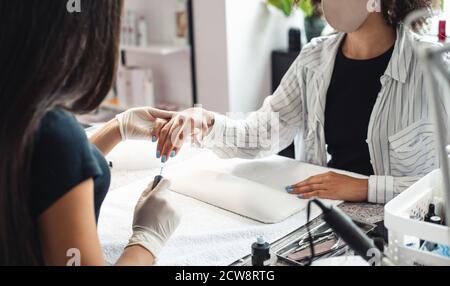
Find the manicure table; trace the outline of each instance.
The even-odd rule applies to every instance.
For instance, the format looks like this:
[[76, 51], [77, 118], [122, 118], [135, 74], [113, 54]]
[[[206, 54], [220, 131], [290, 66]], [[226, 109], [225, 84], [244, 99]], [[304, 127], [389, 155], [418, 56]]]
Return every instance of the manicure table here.
[[[189, 197], [170, 191], [169, 198], [182, 217], [180, 225], [163, 250], [157, 261], [157, 265], [164, 266], [223, 266], [228, 265], [249, 254], [251, 250], [251, 245], [255, 240], [257, 236], [264, 236], [268, 242], [274, 242], [306, 224], [306, 212], [302, 211], [277, 224], [264, 224]], [[107, 158], [111, 162], [112, 181], [110, 191], [103, 204], [99, 221], [98, 230], [101, 242], [107, 261], [112, 264], [119, 258], [132, 232], [132, 219], [135, 204], [143, 191], [155, 175], [159, 174], [162, 164], [155, 158], [156, 148], [152, 142], [122, 142]], [[184, 147], [179, 155], [164, 166], [163, 176], [170, 177], [170, 167], [192, 159], [196, 156], [206, 163], [232, 173], [240, 170], [234, 166], [243, 166], [250, 161], [237, 159], [227, 160], [220, 160], [210, 151]], [[372, 223], [383, 220], [383, 207], [379, 205], [363, 204], [350, 204], [344, 203], [339, 206], [353, 218], [363, 222]], [[326, 168], [295, 162], [304, 172], [299, 176], [298, 182], [310, 176], [330, 171]], [[248, 178], [263, 184], [270, 184], [276, 174], [271, 173], [270, 169], [252, 174], [253, 178]], [[271, 162], [293, 164], [292, 160], [276, 156], [257, 160], [262, 166], [266, 165], [270, 168]], [[311, 218], [317, 218], [320, 214], [319, 210], [313, 208]], [[336, 204], [340, 202], [329, 202]]]

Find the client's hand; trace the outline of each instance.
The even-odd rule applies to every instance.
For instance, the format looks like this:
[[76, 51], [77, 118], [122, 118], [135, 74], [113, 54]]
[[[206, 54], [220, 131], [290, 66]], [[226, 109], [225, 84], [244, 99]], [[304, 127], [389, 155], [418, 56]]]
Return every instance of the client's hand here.
[[129, 242], [128, 246], [139, 245], [148, 250], [156, 259], [166, 242], [179, 225], [180, 219], [179, 215], [167, 199], [167, 190], [170, 184], [168, 180], [164, 179], [153, 189], [151, 189], [153, 182], [151, 182], [148, 188], [144, 191], [135, 208], [133, 223], [133, 234]]
[[295, 185], [286, 187], [286, 191], [291, 194], [296, 195], [303, 199], [309, 199], [316, 197], [324, 199], [341, 200], [351, 202], [364, 202], [368, 200], [368, 179], [358, 179], [348, 176], [339, 174], [332, 172], [327, 173], [311, 177]]
[[116, 116], [119, 123], [119, 127], [121, 135], [123, 141], [131, 139], [138, 140], [153, 140], [155, 143], [157, 139], [153, 131], [154, 128], [161, 128], [169, 120], [174, 116], [173, 112], [164, 111], [153, 108], [147, 107], [140, 108], [134, 108], [126, 111]]
[[214, 114], [202, 108], [192, 108], [181, 112], [176, 113], [169, 122], [160, 128], [155, 128], [155, 130], [159, 131], [159, 139], [157, 147], [157, 158], [161, 158], [162, 162], [166, 162], [171, 157], [175, 157], [182, 146], [187, 139], [191, 138], [193, 144], [200, 145], [202, 141], [214, 124]]

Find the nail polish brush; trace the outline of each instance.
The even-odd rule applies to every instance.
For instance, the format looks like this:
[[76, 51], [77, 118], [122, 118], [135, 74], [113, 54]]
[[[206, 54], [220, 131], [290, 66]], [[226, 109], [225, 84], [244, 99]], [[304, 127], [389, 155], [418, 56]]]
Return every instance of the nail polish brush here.
[[153, 189], [161, 182], [164, 177], [162, 176], [165, 165], [165, 163], [161, 163], [160, 172], [160, 174], [156, 176], [155, 175], [154, 181], [152, 186], [152, 190]]

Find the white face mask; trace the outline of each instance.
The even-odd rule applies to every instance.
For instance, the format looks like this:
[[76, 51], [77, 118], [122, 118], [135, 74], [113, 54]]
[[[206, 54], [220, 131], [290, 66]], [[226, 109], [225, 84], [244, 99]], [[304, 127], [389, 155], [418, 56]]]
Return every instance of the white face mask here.
[[364, 23], [372, 12], [381, 12], [381, 7], [380, 0], [322, 0], [323, 10], [327, 22], [336, 30], [342, 32], [349, 33], [357, 31]]

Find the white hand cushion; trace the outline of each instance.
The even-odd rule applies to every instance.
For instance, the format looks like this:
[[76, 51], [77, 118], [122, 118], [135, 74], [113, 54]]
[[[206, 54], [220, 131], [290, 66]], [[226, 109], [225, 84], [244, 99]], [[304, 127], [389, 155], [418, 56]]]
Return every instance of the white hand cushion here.
[[[331, 170], [326, 168], [307, 164], [283, 157], [275, 156], [262, 159], [252, 160], [235, 159], [223, 160], [218, 158], [209, 151], [201, 151], [200, 153], [172, 166], [167, 167], [164, 172], [171, 181], [171, 190], [176, 192], [263, 223], [278, 223], [297, 213], [306, 209], [307, 201], [299, 199], [295, 195], [290, 195], [285, 191], [286, 187], [306, 179], [311, 176], [321, 174]], [[360, 178], [366, 177], [342, 171], [335, 172]]]
[[216, 171], [196, 169], [179, 169], [170, 176], [171, 184], [171, 190], [190, 197], [263, 223], [278, 223], [306, 208], [306, 202], [286, 193], [284, 189], [275, 189], [246, 179]]

